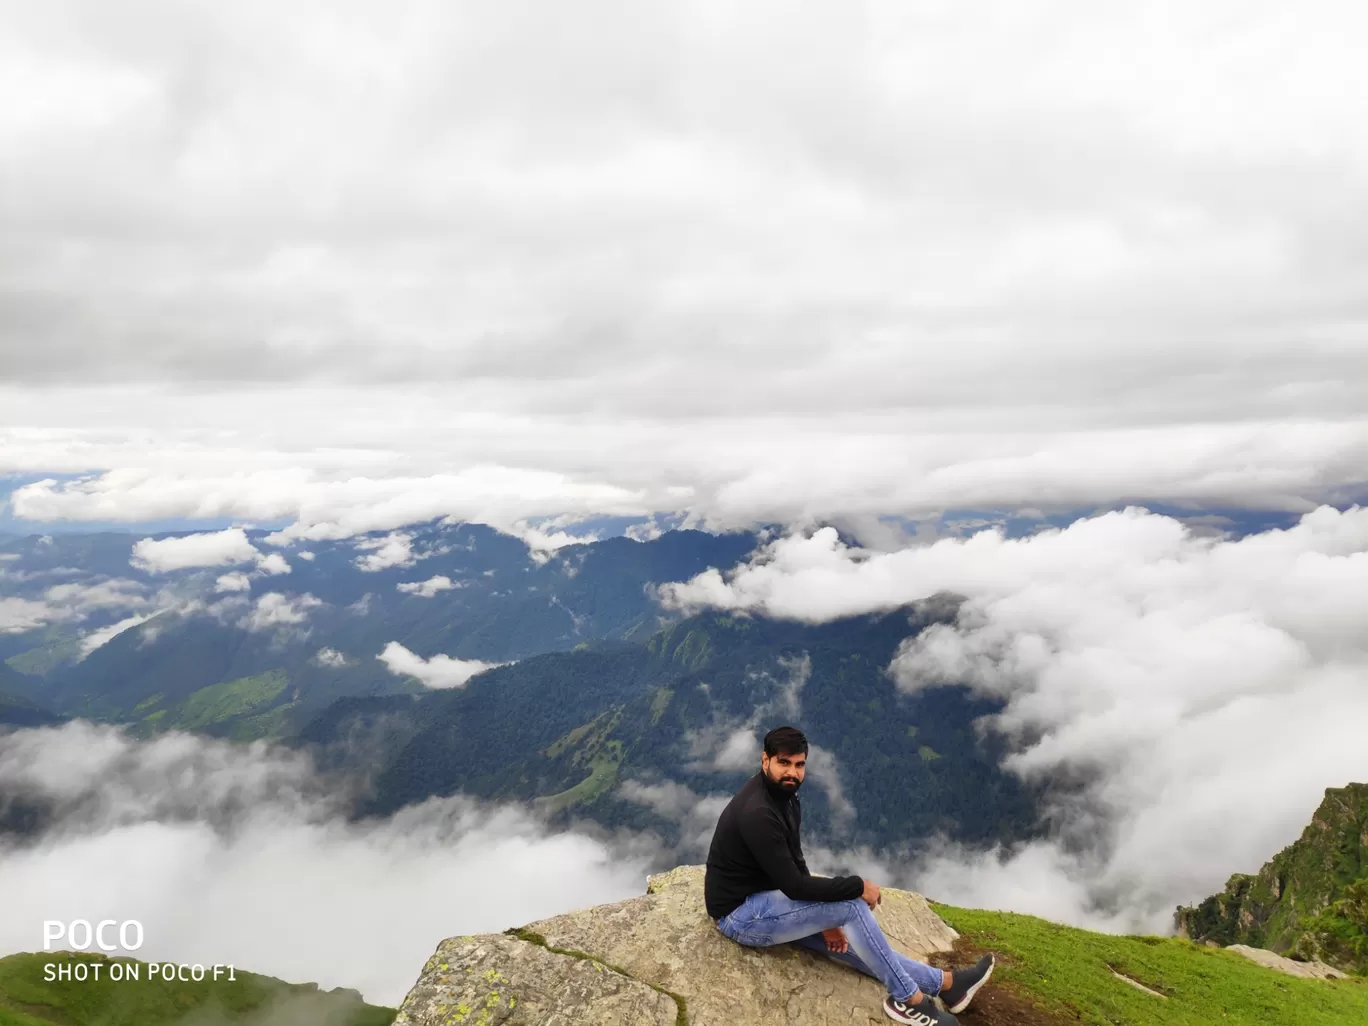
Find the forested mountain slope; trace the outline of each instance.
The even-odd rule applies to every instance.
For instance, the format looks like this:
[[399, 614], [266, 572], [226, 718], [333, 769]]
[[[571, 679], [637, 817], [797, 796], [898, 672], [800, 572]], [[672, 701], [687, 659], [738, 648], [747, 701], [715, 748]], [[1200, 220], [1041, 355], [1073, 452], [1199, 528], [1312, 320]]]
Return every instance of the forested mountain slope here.
[[758, 765], [758, 736], [783, 721], [801, 724], [815, 746], [804, 791], [805, 829], [850, 843], [917, 847], [935, 830], [969, 841], [1009, 841], [1033, 831], [1033, 801], [1016, 779], [1000, 771], [994, 746], [976, 736], [972, 723], [995, 707], [952, 688], [901, 696], [884, 671], [898, 643], [930, 622], [924, 614], [903, 610], [816, 626], [707, 613], [670, 626], [637, 644], [617, 643], [569, 653], [553, 653], [483, 673], [458, 690], [419, 697], [340, 701], [302, 731], [298, 740], [313, 747], [325, 765], [365, 762], [374, 770], [374, 789], [365, 811], [381, 814], [423, 798], [460, 791], [484, 797], [532, 799], [553, 815], [590, 817], [603, 824], [654, 828], [679, 839], [701, 797], [731, 794]]

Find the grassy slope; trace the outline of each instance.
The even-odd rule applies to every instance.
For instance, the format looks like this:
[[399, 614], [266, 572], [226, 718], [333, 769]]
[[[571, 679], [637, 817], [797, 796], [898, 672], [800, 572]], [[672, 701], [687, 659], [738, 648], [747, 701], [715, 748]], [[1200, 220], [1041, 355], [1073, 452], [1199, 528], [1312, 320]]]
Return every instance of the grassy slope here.
[[[1368, 1021], [1368, 980], [1324, 981], [1299, 979], [1262, 967], [1234, 954], [1174, 938], [1115, 936], [1088, 932], [1029, 916], [934, 905], [936, 911], [974, 946], [996, 951], [1000, 960], [993, 980], [1034, 1001], [1042, 1011], [1056, 1013], [1058, 1022], [1110, 1026], [1261, 1026], [1291, 1021], [1306, 1026], [1360, 1026]], [[1115, 978], [1113, 969], [1167, 996], [1163, 999], [1137, 990]]]
[[548, 757], [557, 758], [569, 755], [571, 765], [580, 770], [588, 769], [588, 775], [571, 787], [558, 793], [537, 798], [533, 804], [538, 808], [549, 811], [556, 811], [588, 801], [611, 788], [617, 781], [618, 769], [623, 759], [623, 746], [622, 741], [609, 737], [621, 718], [621, 710], [617, 709], [601, 715], [589, 723], [576, 728], [551, 745], [545, 752]]
[[168, 729], [220, 731], [235, 740], [246, 741], [287, 734], [291, 724], [290, 715], [294, 707], [285, 694], [290, 682], [284, 671], [277, 669], [250, 676], [224, 681], [197, 689], [178, 702], [167, 702], [163, 693], [146, 696], [124, 719], [132, 723], [134, 732], [146, 736]]
[[389, 1026], [397, 1011], [362, 1003], [349, 991], [322, 992], [310, 985], [288, 984], [275, 978], [237, 971], [235, 981], [182, 982], [149, 980], [145, 963], [139, 981], [110, 982], [102, 976], [101, 980], [45, 982], [43, 964], [68, 960], [109, 963], [104, 955], [61, 952], [18, 954], [0, 959], [0, 1026], [190, 1026], [374, 1026]]
[[174, 722], [176, 726], [191, 729], [199, 728], [260, 709], [272, 703], [287, 688], [288, 682], [284, 671], [274, 670], [265, 673], [224, 682], [199, 689], [182, 702]]

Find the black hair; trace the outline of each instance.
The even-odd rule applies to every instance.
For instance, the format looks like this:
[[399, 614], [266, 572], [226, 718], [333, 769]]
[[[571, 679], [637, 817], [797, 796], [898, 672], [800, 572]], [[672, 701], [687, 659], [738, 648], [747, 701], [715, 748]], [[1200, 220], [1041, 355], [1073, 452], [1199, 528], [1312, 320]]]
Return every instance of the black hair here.
[[808, 750], [808, 742], [806, 737], [800, 729], [790, 726], [781, 726], [770, 731], [765, 735], [763, 744], [765, 755], [772, 757], [781, 754], [787, 755], [806, 754]]

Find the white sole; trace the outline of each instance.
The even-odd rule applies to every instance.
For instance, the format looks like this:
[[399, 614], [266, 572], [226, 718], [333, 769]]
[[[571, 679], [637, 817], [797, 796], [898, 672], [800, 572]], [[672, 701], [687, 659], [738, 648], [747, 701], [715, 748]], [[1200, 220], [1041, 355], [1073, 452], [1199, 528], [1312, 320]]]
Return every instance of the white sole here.
[[[904, 1018], [900, 1016], [896, 1016], [884, 1005], [884, 1012], [886, 1017], [896, 1022], [903, 1023], [911, 1023], [916, 1020]], [[919, 1013], [923, 1016], [927, 1013]]]
[[953, 1006], [948, 1006], [947, 1010], [952, 1014], [957, 1014], [966, 1009], [978, 991], [989, 979], [995, 966], [995, 958], [979, 981], [970, 987], [963, 998]]

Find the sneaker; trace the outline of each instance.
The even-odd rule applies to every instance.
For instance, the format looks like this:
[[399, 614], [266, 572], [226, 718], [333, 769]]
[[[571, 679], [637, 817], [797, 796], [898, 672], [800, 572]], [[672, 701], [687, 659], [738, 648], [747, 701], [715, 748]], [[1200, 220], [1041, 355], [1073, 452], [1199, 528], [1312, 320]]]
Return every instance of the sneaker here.
[[895, 1000], [891, 996], [885, 999], [883, 1007], [886, 1016], [896, 1022], [916, 1026], [958, 1026], [958, 1021], [955, 1016], [937, 1007], [934, 1001], [925, 995], [920, 1002], [914, 1004]]
[[957, 1014], [967, 1008], [975, 995], [991, 975], [995, 962], [995, 957], [991, 953], [984, 956], [972, 967], [952, 970], [952, 985], [940, 992], [939, 998], [949, 1011]]

